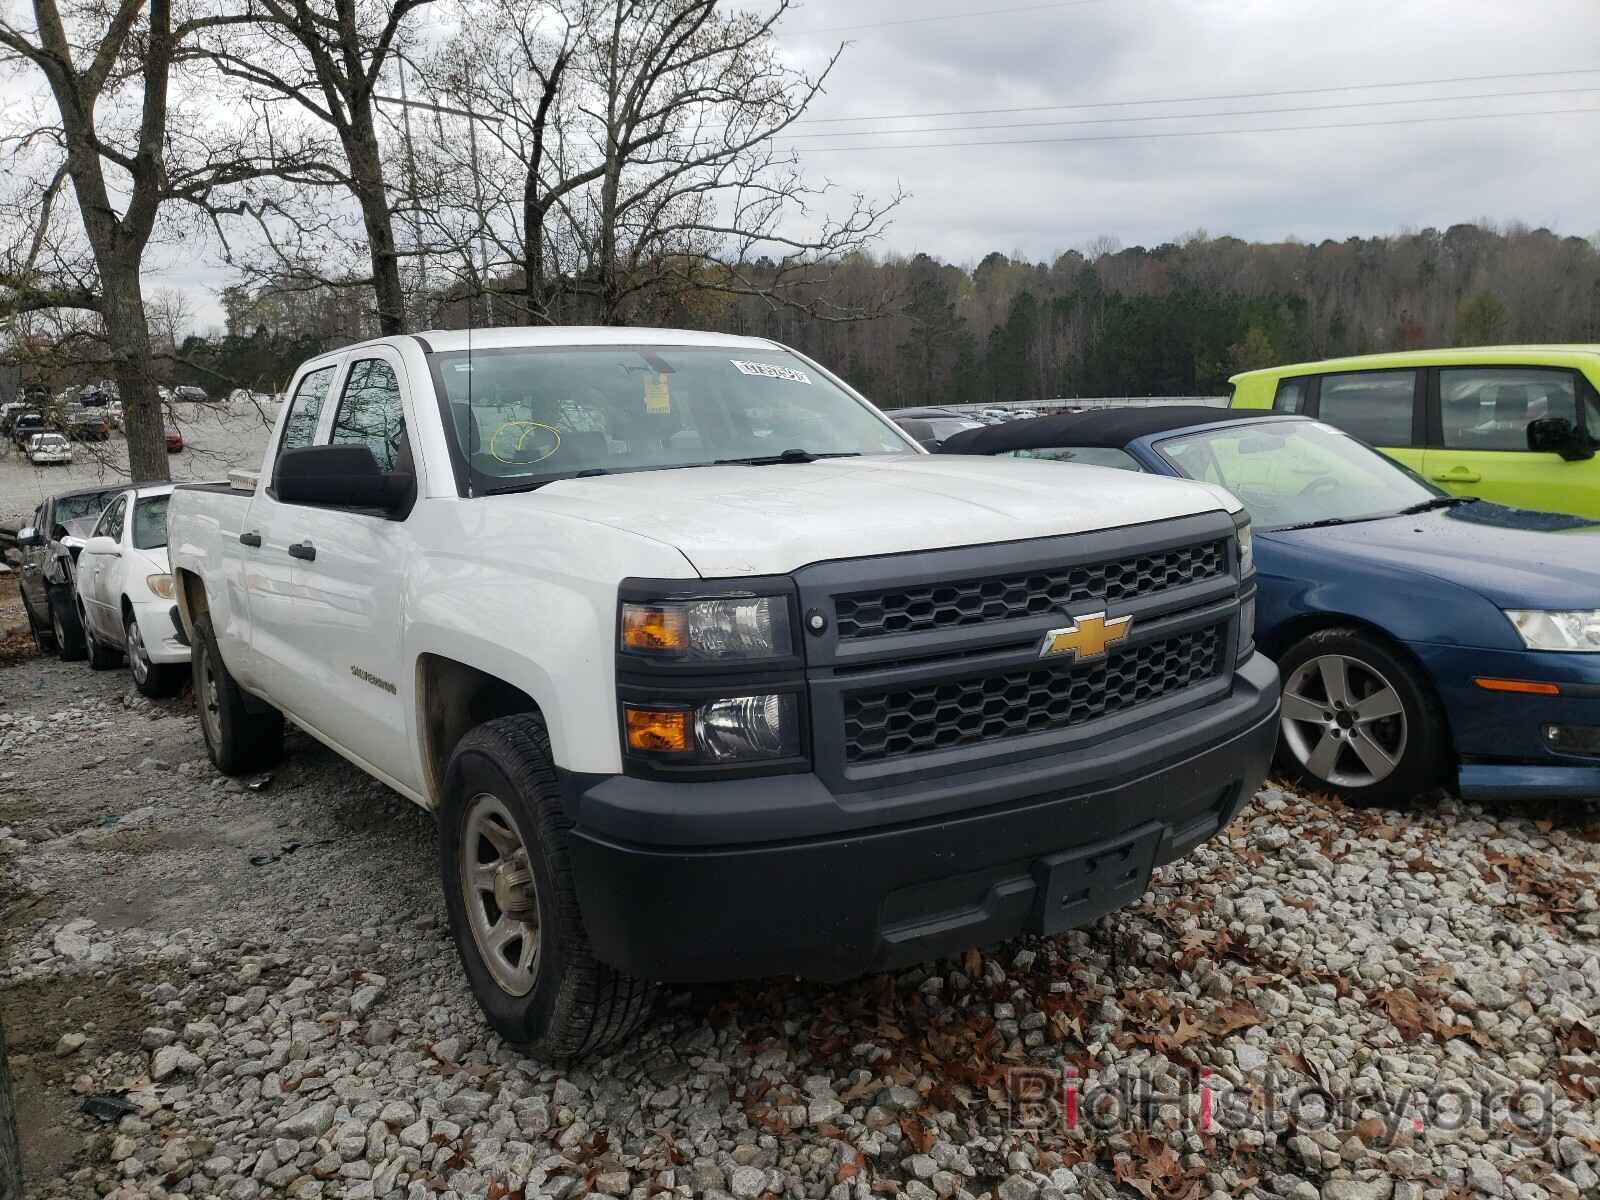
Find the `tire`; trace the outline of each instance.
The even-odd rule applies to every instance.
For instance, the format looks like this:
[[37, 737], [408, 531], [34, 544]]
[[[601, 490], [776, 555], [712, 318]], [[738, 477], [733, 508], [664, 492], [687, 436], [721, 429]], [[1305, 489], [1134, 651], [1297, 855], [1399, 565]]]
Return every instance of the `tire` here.
[[248, 773], [269, 766], [282, 756], [284, 724], [281, 712], [253, 699], [248, 702], [223, 663], [208, 614], [194, 618], [195, 639], [191, 654], [194, 696], [208, 753], [216, 769], [229, 776]]
[[122, 657], [118, 651], [105, 645], [96, 638], [83, 612], [79, 610], [79, 620], [83, 629], [89, 664], [92, 670], [101, 671], [113, 669], [121, 665]]
[[1337, 627], [1317, 631], [1291, 646], [1278, 661], [1283, 684], [1283, 710], [1279, 746], [1279, 765], [1304, 789], [1331, 793], [1353, 807], [1407, 805], [1414, 797], [1441, 782], [1450, 753], [1449, 731], [1444, 713], [1425, 674], [1378, 637], [1354, 628]]
[[52, 656], [57, 654], [58, 648], [51, 623], [47, 620], [41, 621], [34, 613], [24, 593], [21, 593], [23, 606], [38, 653], [42, 656]]
[[53, 636], [61, 661], [77, 661], [86, 657], [87, 649], [84, 629], [72, 599], [61, 586], [49, 588], [48, 598]]
[[[588, 1054], [626, 1038], [648, 1017], [655, 998], [655, 986], [617, 971], [594, 958], [582, 918], [567, 848], [569, 823], [562, 810], [545, 726], [539, 717], [529, 714], [495, 719], [469, 732], [456, 747], [446, 767], [439, 818], [440, 868], [452, 930], [470, 985], [490, 1025], [507, 1041], [522, 1044], [539, 1057], [561, 1059]], [[522, 938], [486, 952], [483, 928], [496, 931], [508, 925], [521, 926]], [[484, 887], [468, 887], [469, 863], [482, 864]], [[530, 914], [532, 920], [516, 920], [518, 910]], [[529, 935], [536, 950], [528, 955]]]
[[137, 690], [146, 697], [161, 698], [174, 694], [181, 685], [183, 672], [181, 666], [174, 664], [157, 664], [150, 662], [136, 618], [130, 610], [124, 614], [125, 653]]

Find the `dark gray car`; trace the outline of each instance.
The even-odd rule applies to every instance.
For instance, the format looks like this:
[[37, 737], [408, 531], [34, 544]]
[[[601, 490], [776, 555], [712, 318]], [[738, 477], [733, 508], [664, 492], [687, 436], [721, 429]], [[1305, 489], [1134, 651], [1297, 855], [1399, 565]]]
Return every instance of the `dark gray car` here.
[[68, 492], [47, 499], [35, 511], [32, 524], [19, 531], [19, 587], [31, 630], [41, 653], [58, 653], [63, 660], [82, 659], [86, 652], [84, 632], [78, 616], [74, 596], [77, 553], [105, 506], [130, 485], [126, 484]]

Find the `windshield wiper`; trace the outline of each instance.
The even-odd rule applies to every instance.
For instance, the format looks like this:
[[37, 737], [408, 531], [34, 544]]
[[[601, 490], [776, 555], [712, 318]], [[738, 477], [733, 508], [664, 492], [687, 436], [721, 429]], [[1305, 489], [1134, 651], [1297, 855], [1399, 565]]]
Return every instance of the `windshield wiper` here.
[[858, 452], [825, 452], [819, 453], [797, 448], [792, 448], [775, 455], [731, 458], [714, 460], [712, 465], [748, 465], [757, 466], [796, 463], [808, 463], [823, 459], [861, 456]]
[[1478, 497], [1447, 496], [1434, 498], [1400, 509], [1396, 515], [1413, 515], [1433, 510], [1478, 502]]

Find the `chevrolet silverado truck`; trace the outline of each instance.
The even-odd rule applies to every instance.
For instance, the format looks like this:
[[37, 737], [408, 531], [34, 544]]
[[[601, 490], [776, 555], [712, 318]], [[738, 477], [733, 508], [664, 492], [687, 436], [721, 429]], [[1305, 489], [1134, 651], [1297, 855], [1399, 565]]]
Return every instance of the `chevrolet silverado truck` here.
[[791, 974], [828, 981], [940, 956], [1030, 931], [1065, 931], [1138, 899], [1152, 873], [1223, 829], [1263, 780], [1277, 735], [1278, 674], [1254, 649], [1251, 529], [1236, 499], [1211, 485], [1056, 463], [929, 456], [851, 388], [815, 362], [768, 340], [663, 330], [552, 328], [436, 332], [379, 339], [313, 358], [296, 372], [258, 474], [174, 490], [168, 544], [205, 742], [220, 771], [256, 771], [281, 753], [286, 720], [437, 816], [444, 897], [466, 974], [489, 1023], [503, 1036], [551, 1057], [581, 1054], [625, 1036], [646, 1016], [653, 985]]

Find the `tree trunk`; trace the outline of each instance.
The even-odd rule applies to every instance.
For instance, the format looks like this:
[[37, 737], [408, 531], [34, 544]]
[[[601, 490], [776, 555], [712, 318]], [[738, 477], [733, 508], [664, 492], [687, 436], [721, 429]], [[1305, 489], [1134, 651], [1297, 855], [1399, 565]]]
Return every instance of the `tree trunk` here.
[[352, 104], [355, 120], [346, 139], [346, 150], [355, 192], [361, 209], [369, 248], [380, 336], [392, 336], [406, 331], [407, 320], [392, 218], [376, 133], [369, 120], [361, 120], [359, 106]]
[[3, 1017], [0, 1017], [0, 1200], [20, 1200], [22, 1193], [22, 1166], [16, 1118], [14, 1093], [6, 1051], [6, 1039]]
[[131, 479], [138, 482], [161, 482], [171, 478], [164, 436], [165, 418], [151, 371], [150, 336], [137, 263], [101, 262], [101, 276], [104, 298], [104, 318], [113, 360], [113, 373], [124, 408], [124, 422]]

